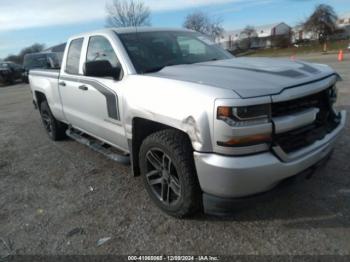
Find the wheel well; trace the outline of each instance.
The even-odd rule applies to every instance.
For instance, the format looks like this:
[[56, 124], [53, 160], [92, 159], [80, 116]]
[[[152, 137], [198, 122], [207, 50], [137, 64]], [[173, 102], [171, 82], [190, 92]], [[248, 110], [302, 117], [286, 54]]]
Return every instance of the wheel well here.
[[131, 157], [132, 167], [134, 176], [140, 176], [139, 158], [139, 154], [141, 145], [144, 139], [150, 135], [156, 132], [166, 129], [174, 129], [180, 132], [184, 133], [188, 136], [185, 132], [167, 125], [156, 122], [150, 120], [139, 118], [134, 118], [132, 122], [132, 141], [129, 141], [129, 147], [131, 147], [130, 153]]
[[35, 91], [36, 101], [36, 103], [40, 111], [40, 106], [42, 102], [47, 100], [45, 94], [41, 92], [37, 91]]

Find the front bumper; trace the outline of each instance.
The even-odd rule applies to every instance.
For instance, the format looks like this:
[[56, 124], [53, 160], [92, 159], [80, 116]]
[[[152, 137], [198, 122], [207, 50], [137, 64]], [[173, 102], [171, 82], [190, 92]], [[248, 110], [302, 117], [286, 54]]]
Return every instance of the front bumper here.
[[225, 198], [214, 196], [203, 192], [203, 202], [204, 212], [207, 214], [222, 216], [232, 215], [238, 212], [237, 210], [248, 208], [260, 204], [269, 203], [275, 199], [282, 198], [285, 193], [294, 191], [293, 185], [294, 186], [298, 185], [294, 182], [300, 180], [306, 180], [312, 177], [312, 174], [319, 168], [320, 168], [327, 163], [331, 156], [330, 154], [323, 159], [311, 167], [296, 175], [291, 177], [284, 180], [280, 183], [274, 189], [267, 192], [246, 197], [238, 198]]
[[199, 181], [202, 191], [206, 194], [222, 198], [239, 198], [257, 194], [270, 190], [282, 181], [289, 177], [296, 175], [313, 166], [328, 156], [333, 149], [336, 139], [344, 128], [346, 120], [346, 111], [341, 111], [341, 122], [337, 128], [323, 139], [308, 147], [303, 149], [302, 154], [294, 155], [290, 158], [282, 159], [278, 157], [272, 151], [254, 155], [237, 157], [220, 155], [211, 153], [204, 153], [194, 152], [194, 158]]

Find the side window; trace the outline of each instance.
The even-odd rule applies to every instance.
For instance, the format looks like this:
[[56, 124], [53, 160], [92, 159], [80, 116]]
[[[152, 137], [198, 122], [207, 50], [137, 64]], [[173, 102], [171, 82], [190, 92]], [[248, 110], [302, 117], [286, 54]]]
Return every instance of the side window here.
[[88, 48], [86, 62], [106, 60], [109, 61], [114, 68], [119, 67], [120, 67], [120, 64], [118, 59], [109, 41], [105, 37], [99, 36], [92, 36], [94, 37], [90, 37]]
[[81, 53], [81, 51], [83, 43], [83, 38], [79, 38], [81, 39], [78, 39], [71, 41], [70, 46], [68, 52], [66, 66], [66, 72], [70, 74], [79, 74], [79, 68]]

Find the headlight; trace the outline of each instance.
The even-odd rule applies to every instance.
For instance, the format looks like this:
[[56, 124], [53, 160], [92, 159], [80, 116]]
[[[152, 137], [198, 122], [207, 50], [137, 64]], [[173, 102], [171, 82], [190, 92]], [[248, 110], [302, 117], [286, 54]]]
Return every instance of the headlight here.
[[239, 107], [227, 107], [219, 106], [217, 112], [217, 119], [223, 120], [228, 124], [232, 126], [237, 126], [252, 125], [257, 124], [266, 123], [270, 120], [271, 112], [271, 108], [270, 104], [262, 104], [264, 105], [259, 105]]
[[[217, 110], [217, 119], [221, 120], [233, 128], [237, 132], [233, 131], [231, 139], [225, 140], [217, 141], [217, 145], [225, 147], [244, 147], [261, 144], [267, 144], [271, 143], [272, 139], [271, 134], [271, 130], [267, 130], [261, 129], [261, 126], [265, 126], [270, 122], [271, 114], [271, 108], [270, 104], [264, 104], [260, 105], [249, 106], [239, 107], [231, 107], [219, 106]], [[242, 133], [243, 130], [247, 130], [247, 134], [242, 136], [245, 131]], [[239, 130], [240, 135], [236, 134]], [[251, 132], [251, 129], [254, 129], [254, 132]], [[254, 133], [249, 136], [248, 133]]]

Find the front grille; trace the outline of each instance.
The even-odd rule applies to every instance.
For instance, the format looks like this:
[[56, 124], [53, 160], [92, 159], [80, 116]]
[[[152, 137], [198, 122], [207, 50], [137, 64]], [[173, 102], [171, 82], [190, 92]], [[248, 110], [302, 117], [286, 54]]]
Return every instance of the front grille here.
[[320, 108], [320, 110], [329, 108], [329, 89], [326, 90], [309, 96], [308, 96], [288, 101], [276, 103], [272, 104], [272, 117], [286, 116], [295, 113], [300, 112], [313, 107]]
[[330, 101], [329, 88], [319, 93], [293, 100], [272, 104], [272, 117], [288, 116], [290, 114], [300, 112], [310, 108], [319, 108], [320, 110], [314, 123], [310, 125], [284, 133], [275, 135], [274, 139], [274, 143], [280, 146], [286, 153], [290, 153], [312, 144], [318, 140], [323, 139], [326, 135], [334, 130], [339, 125], [339, 120], [337, 116], [334, 112]]

